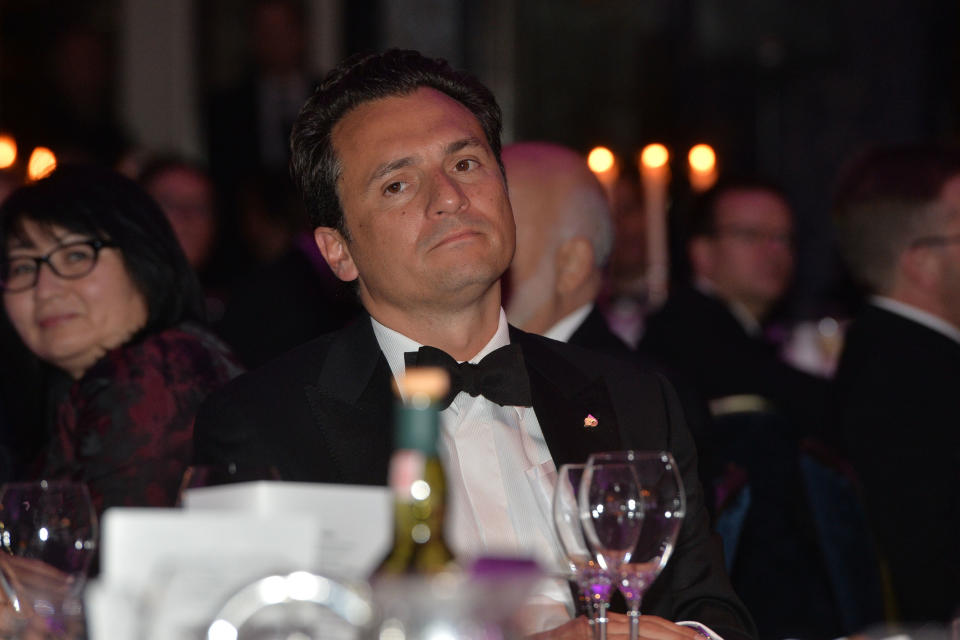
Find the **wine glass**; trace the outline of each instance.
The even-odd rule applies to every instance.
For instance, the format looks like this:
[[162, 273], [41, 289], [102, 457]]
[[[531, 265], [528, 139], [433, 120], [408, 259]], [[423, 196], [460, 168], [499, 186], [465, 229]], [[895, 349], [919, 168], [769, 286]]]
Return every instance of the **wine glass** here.
[[[641, 495], [641, 489], [632, 465], [619, 463], [588, 463], [584, 470], [578, 497], [581, 521], [587, 542], [600, 569], [615, 577], [619, 575], [621, 565], [629, 562], [640, 536], [644, 513]], [[596, 634], [598, 640], [606, 640], [606, 615], [597, 619]], [[607, 602], [603, 607], [605, 612]]]
[[87, 573], [96, 550], [97, 520], [87, 488], [83, 483], [44, 481], [6, 484], [0, 490], [0, 587], [9, 603], [5, 622], [27, 627], [40, 638], [74, 638], [83, 636], [83, 622], [81, 596]]
[[553, 520], [561, 548], [568, 562], [572, 577], [578, 588], [582, 599], [590, 614], [590, 622], [596, 632], [596, 621], [601, 618], [605, 618], [605, 610], [613, 588], [613, 580], [610, 574], [600, 569], [586, 541], [580, 516], [580, 510], [578, 498], [585, 467], [583, 464], [564, 464], [559, 470], [553, 501]]
[[644, 511], [643, 527], [632, 558], [620, 567], [618, 585], [627, 603], [631, 640], [638, 638], [640, 609], [642, 597], [666, 565], [672, 553], [685, 512], [685, 492], [677, 465], [671, 454], [664, 451], [621, 451], [599, 453], [591, 456], [588, 463], [598, 464], [627, 463], [632, 466], [640, 484]]

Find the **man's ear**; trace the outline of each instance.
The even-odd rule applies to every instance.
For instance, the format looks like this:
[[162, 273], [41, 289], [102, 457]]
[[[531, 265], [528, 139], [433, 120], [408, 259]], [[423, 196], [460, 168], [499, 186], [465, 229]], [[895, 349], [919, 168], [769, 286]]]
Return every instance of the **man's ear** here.
[[322, 255], [335, 275], [341, 280], [347, 282], [354, 280], [358, 277], [359, 273], [351, 255], [346, 241], [338, 230], [328, 227], [317, 227], [314, 234], [316, 243]]
[[560, 245], [555, 254], [555, 266], [556, 272], [555, 285], [558, 293], [565, 295], [579, 290], [589, 278], [593, 271], [595, 257], [592, 243], [586, 238], [581, 236], [576, 236], [567, 240]]
[[688, 244], [688, 254], [692, 270], [694, 275], [710, 278], [713, 274], [715, 261], [713, 239], [706, 236], [697, 236], [690, 240]]

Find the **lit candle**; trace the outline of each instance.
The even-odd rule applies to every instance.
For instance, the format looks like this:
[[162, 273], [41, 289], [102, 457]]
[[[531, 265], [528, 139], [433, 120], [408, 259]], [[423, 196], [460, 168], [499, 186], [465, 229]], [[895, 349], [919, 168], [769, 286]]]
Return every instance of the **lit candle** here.
[[647, 277], [648, 303], [651, 310], [659, 307], [665, 300], [668, 292], [669, 260], [666, 213], [667, 207], [667, 192], [670, 180], [669, 153], [665, 146], [658, 143], [646, 145], [640, 154], [640, 171], [644, 194], [644, 206], [646, 222], [647, 244]]
[[712, 147], [706, 144], [697, 144], [690, 149], [688, 156], [689, 182], [692, 188], [699, 193], [705, 191], [716, 183], [718, 177], [716, 155]]
[[29, 159], [27, 169], [27, 178], [32, 181], [41, 179], [50, 173], [56, 168], [57, 162], [55, 155], [50, 149], [43, 147], [36, 147], [32, 152]]
[[17, 148], [16, 143], [13, 137], [6, 134], [0, 135], [0, 169], [7, 169], [13, 166], [16, 161], [17, 155]]
[[614, 154], [607, 147], [599, 146], [591, 150], [587, 157], [587, 162], [588, 166], [604, 187], [610, 198], [619, 173], [619, 168]]

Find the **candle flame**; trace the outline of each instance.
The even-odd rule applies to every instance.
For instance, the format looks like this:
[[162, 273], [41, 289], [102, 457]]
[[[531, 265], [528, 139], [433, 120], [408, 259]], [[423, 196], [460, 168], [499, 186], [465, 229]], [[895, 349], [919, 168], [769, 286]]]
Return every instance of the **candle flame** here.
[[653, 143], [644, 147], [641, 153], [640, 158], [641, 164], [645, 167], [651, 169], [659, 168], [665, 166], [669, 160], [669, 153], [667, 149], [663, 144], [657, 143]]
[[712, 147], [706, 144], [697, 144], [690, 149], [688, 156], [688, 161], [690, 166], [694, 171], [703, 172], [708, 172], [713, 170], [716, 165], [716, 155]]
[[32, 152], [28, 162], [27, 175], [28, 179], [32, 181], [38, 180], [46, 176], [56, 168], [57, 162], [55, 154], [49, 149], [45, 147], [36, 147]]
[[10, 167], [15, 163], [17, 156], [17, 148], [15, 140], [12, 136], [4, 134], [5, 135], [0, 135], [0, 169], [6, 169]]
[[613, 153], [607, 147], [599, 146], [591, 150], [587, 159], [588, 167], [595, 173], [603, 173], [612, 169], [616, 161]]

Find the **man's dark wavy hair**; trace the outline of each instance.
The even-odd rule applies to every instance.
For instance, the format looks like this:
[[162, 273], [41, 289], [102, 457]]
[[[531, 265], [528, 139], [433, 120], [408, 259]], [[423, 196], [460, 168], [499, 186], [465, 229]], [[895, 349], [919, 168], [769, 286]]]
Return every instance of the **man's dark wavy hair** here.
[[205, 317], [202, 289], [184, 254], [168, 221], [158, 204], [135, 182], [113, 171], [95, 166], [64, 165], [45, 178], [17, 189], [0, 205], [0, 257], [6, 260], [10, 239], [25, 238], [24, 222], [29, 220], [43, 227], [58, 226], [72, 232], [111, 242], [120, 252], [127, 272], [144, 298], [148, 309], [147, 323], [137, 337], [165, 329], [185, 321], [203, 322]]
[[330, 72], [302, 108], [292, 130], [291, 139], [291, 173], [302, 194], [312, 226], [335, 228], [349, 239], [337, 190], [342, 167], [331, 140], [332, 128], [350, 111], [363, 103], [389, 97], [409, 95], [421, 87], [428, 87], [444, 93], [464, 105], [479, 121], [502, 172], [501, 143], [502, 116], [493, 94], [473, 76], [453, 69], [445, 60], [423, 56], [417, 51], [392, 49], [383, 53], [356, 56], [343, 62]]

